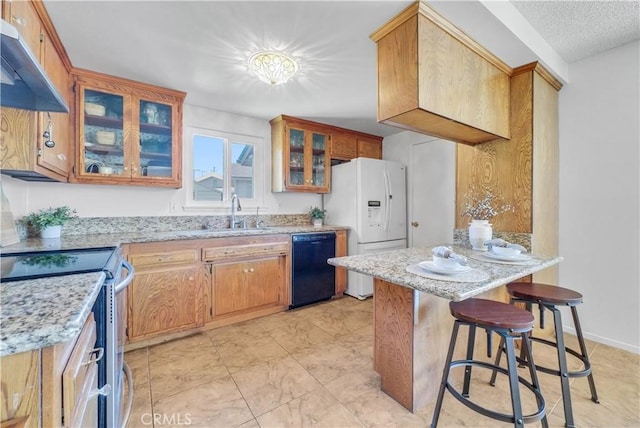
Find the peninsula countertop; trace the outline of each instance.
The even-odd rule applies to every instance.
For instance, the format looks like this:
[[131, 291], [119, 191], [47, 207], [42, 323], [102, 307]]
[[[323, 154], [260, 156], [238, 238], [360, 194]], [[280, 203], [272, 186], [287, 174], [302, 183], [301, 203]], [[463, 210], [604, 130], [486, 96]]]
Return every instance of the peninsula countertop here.
[[447, 245], [457, 253], [467, 256], [469, 266], [487, 273], [490, 278], [481, 282], [457, 282], [432, 279], [423, 277], [406, 271], [407, 266], [414, 265], [424, 261], [432, 259], [431, 247], [412, 248], [360, 255], [349, 256], [329, 259], [328, 263], [353, 271], [373, 276], [391, 283], [433, 295], [456, 301], [463, 300], [500, 286], [557, 264], [561, 261], [563, 257], [555, 256], [551, 257], [532, 255], [530, 262], [526, 265], [509, 264], [496, 262], [480, 261], [476, 257], [482, 253], [473, 250], [458, 246]]

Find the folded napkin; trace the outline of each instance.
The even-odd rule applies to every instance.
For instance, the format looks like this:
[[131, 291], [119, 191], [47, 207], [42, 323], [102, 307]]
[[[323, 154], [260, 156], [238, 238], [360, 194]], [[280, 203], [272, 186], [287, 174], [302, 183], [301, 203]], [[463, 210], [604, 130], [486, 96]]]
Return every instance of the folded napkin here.
[[437, 246], [432, 249], [433, 254], [440, 257], [452, 259], [457, 261], [460, 265], [465, 266], [467, 265], [467, 258], [452, 251], [452, 249], [448, 247], [444, 246]]
[[516, 244], [510, 243], [502, 239], [498, 238], [494, 239], [492, 239], [484, 242], [484, 245], [488, 246], [490, 251], [492, 246], [509, 248], [513, 248], [519, 250], [523, 253], [525, 253], [528, 251], [523, 246]]

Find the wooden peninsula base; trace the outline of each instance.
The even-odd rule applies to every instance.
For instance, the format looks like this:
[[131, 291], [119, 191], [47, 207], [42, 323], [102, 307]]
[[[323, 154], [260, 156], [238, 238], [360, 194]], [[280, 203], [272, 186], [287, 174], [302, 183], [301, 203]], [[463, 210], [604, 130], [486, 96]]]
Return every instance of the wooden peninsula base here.
[[[454, 320], [449, 311], [449, 300], [374, 278], [374, 370], [381, 376], [381, 389], [409, 410], [415, 412], [436, 399], [451, 335]], [[504, 287], [484, 292], [480, 297], [495, 300], [508, 301]], [[487, 350], [485, 336], [481, 334], [477, 337], [476, 349], [479, 355]], [[460, 334], [460, 340], [466, 341], [466, 334]], [[463, 350], [465, 346], [457, 346], [456, 350]]]

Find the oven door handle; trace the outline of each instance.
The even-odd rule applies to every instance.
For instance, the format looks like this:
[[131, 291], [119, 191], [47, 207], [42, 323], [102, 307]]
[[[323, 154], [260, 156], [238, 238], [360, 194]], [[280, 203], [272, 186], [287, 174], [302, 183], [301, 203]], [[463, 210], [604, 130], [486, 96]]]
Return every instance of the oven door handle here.
[[133, 266], [123, 259], [121, 262], [123, 268], [127, 269], [128, 273], [126, 277], [119, 283], [114, 287], [114, 293], [117, 294], [127, 288], [132, 280], [135, 273]]

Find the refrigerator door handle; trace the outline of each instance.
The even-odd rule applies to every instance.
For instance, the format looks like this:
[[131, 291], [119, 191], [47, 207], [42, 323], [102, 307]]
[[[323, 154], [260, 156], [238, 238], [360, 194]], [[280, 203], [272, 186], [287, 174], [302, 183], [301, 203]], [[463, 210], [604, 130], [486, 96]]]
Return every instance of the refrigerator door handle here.
[[386, 200], [385, 205], [385, 211], [384, 228], [385, 232], [388, 232], [389, 226], [389, 220], [391, 209], [392, 198], [390, 186], [390, 181], [387, 169], [385, 168], [383, 171], [385, 187], [385, 196]]

